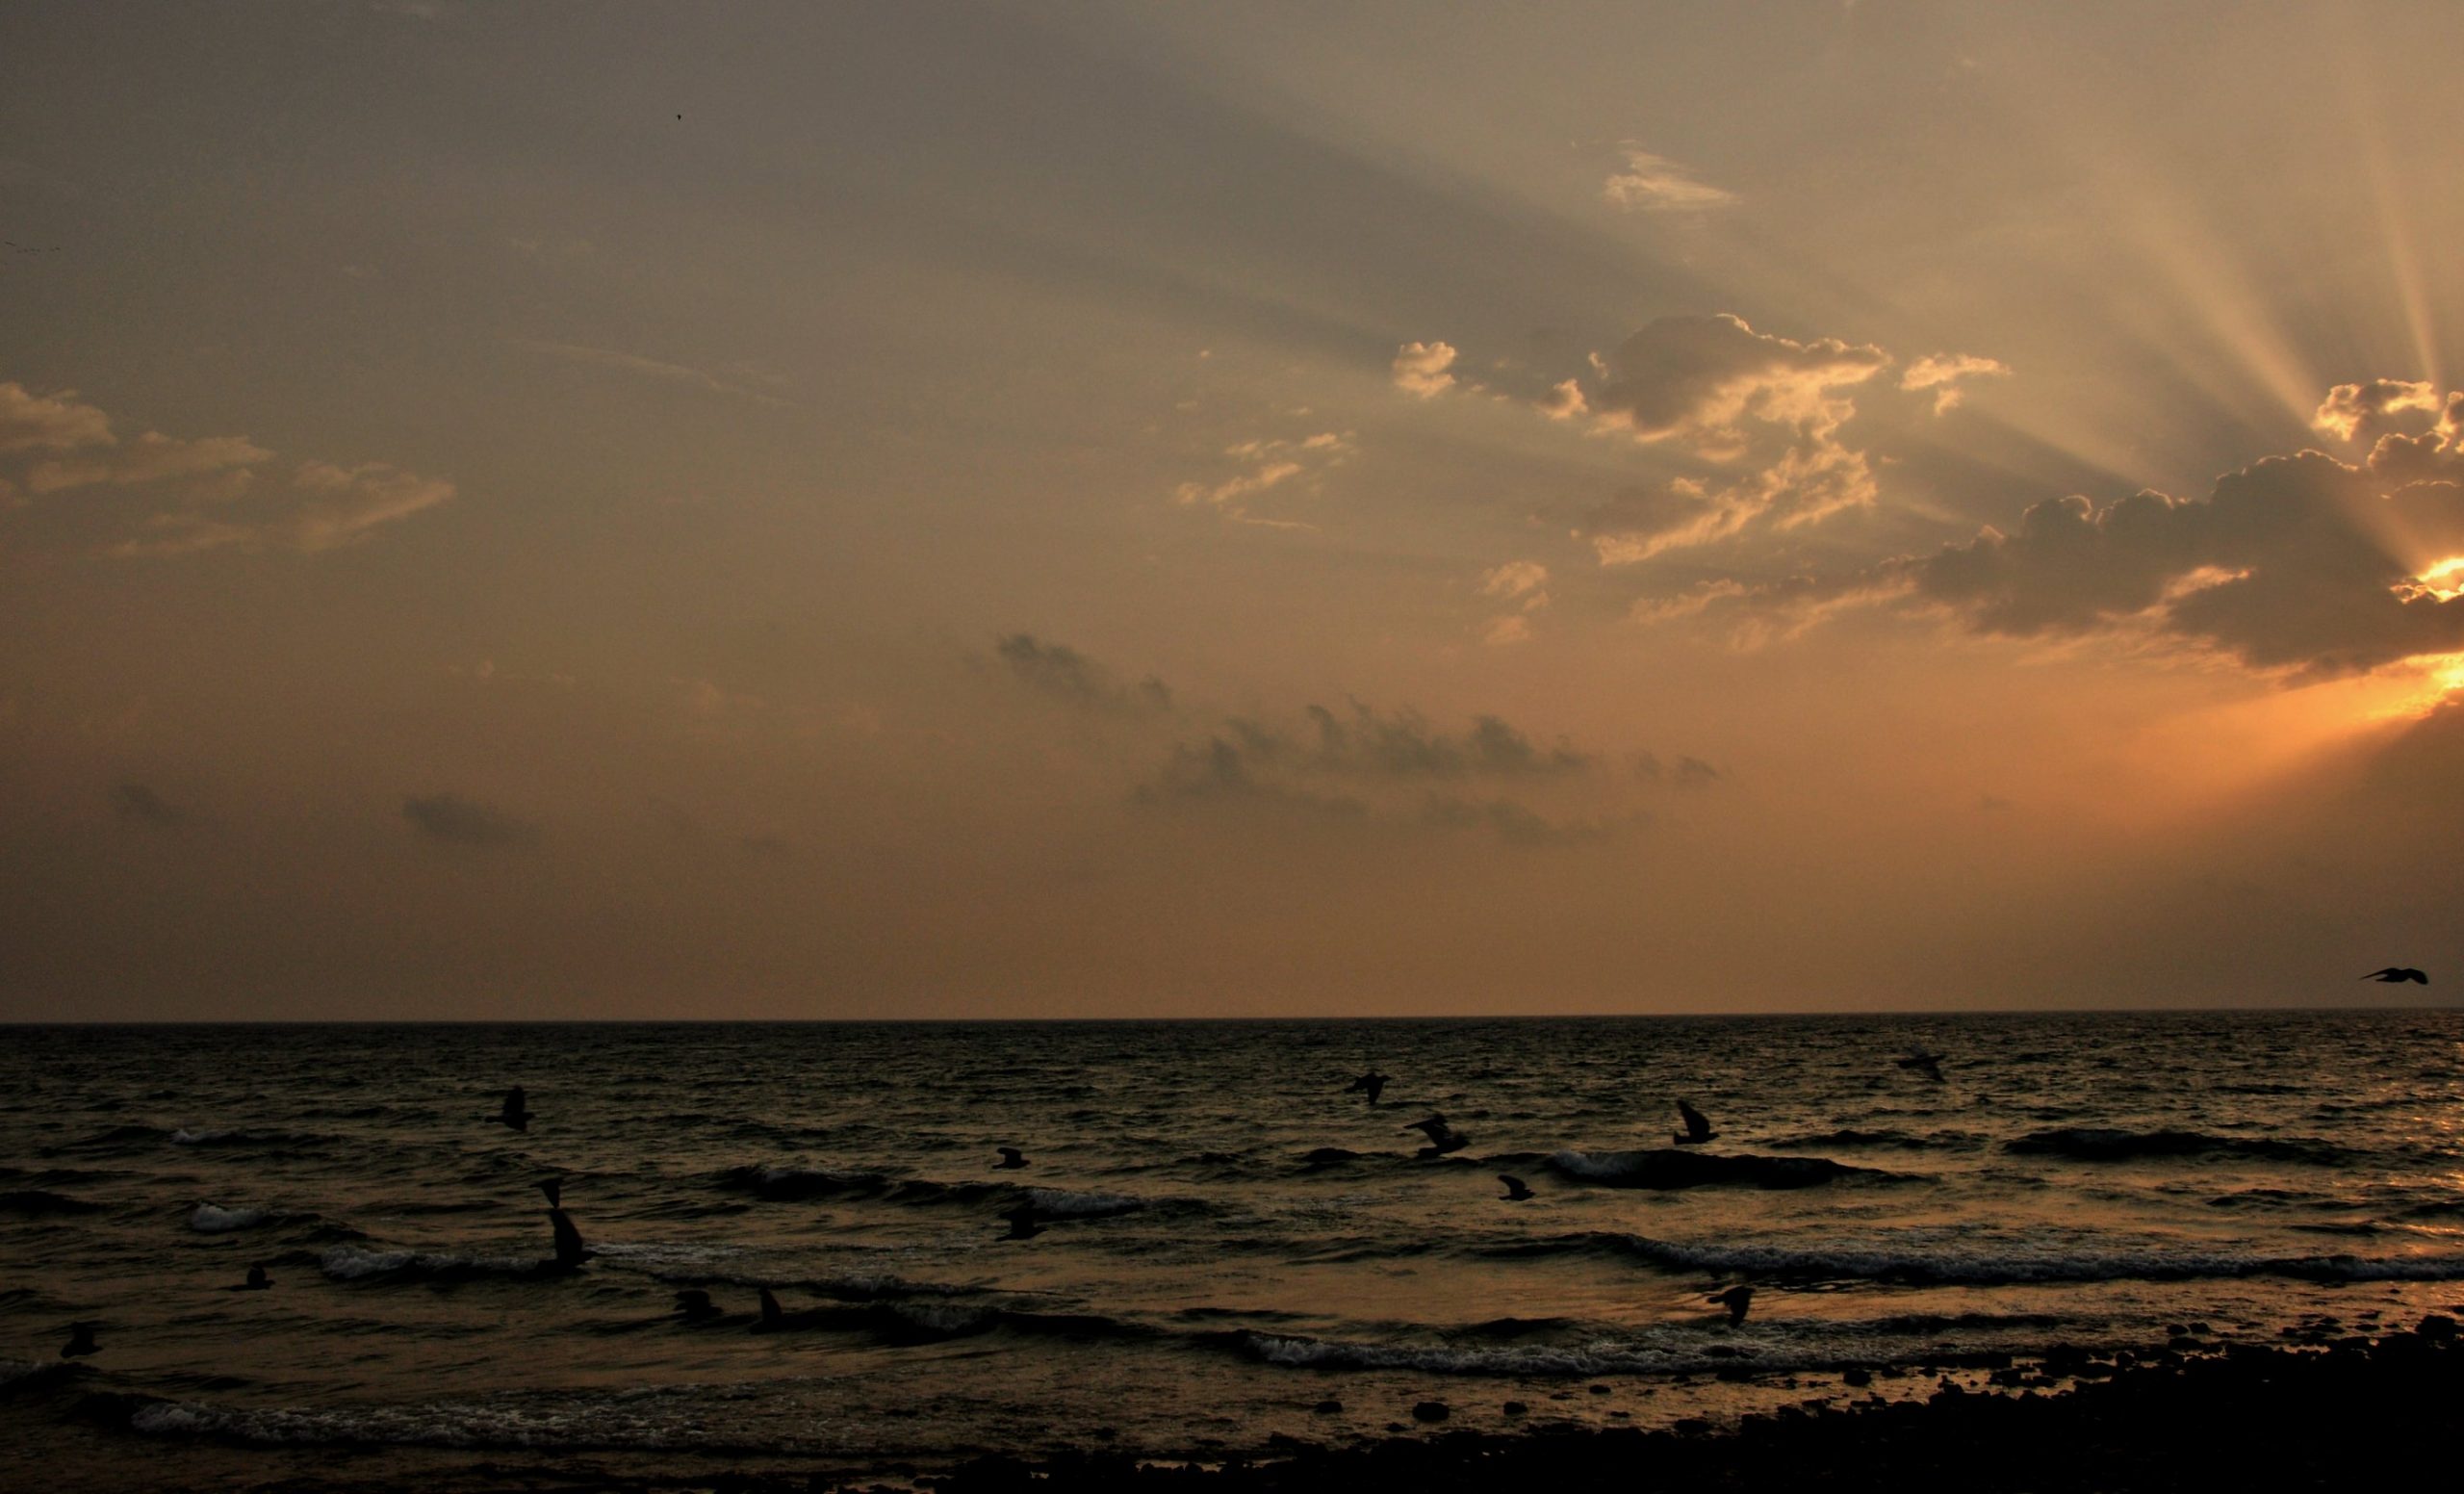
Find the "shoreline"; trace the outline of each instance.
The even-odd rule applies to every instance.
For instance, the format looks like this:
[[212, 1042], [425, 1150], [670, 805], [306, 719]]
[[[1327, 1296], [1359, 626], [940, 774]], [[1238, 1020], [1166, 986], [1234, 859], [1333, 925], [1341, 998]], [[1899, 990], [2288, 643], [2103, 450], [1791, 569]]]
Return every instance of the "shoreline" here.
[[1449, 1431], [1431, 1401], [1423, 1429], [1337, 1446], [1278, 1435], [1245, 1454], [1213, 1453], [1197, 1463], [1094, 1449], [1021, 1457], [994, 1454], [934, 1469], [884, 1454], [862, 1472], [786, 1457], [683, 1458], [606, 1453], [540, 1458], [506, 1450], [353, 1446], [261, 1446], [204, 1436], [131, 1434], [129, 1397], [79, 1394], [49, 1426], [46, 1488], [217, 1489], [270, 1494], [457, 1494], [528, 1489], [536, 1494], [818, 1494], [827, 1491], [958, 1494], [1180, 1489], [1350, 1494], [1365, 1486], [1441, 1490], [1630, 1489], [1637, 1479], [1712, 1489], [2054, 1491], [2195, 1489], [2238, 1480], [2254, 1487], [2332, 1486], [2451, 1463], [2464, 1425], [2464, 1339], [2453, 1317], [2432, 1313], [2412, 1329], [2258, 1346], [2215, 1342], [2142, 1354], [2064, 1350], [1959, 1379], [1942, 1376], [1929, 1395], [1884, 1398], [1855, 1370], [1794, 1404], [1720, 1426], [1693, 1417], [1660, 1428], [1537, 1427], [1527, 1431]]

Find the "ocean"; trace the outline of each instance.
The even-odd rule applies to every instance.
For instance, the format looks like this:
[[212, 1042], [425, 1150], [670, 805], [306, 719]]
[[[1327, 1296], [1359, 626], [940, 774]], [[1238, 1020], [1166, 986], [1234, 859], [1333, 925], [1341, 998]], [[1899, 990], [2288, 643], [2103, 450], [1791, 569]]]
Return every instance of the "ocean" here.
[[[757, 1458], [899, 1474], [995, 1452], [1101, 1447], [1204, 1461], [1296, 1438], [1323, 1444], [1418, 1430], [1441, 1403], [1450, 1428], [1674, 1423], [1872, 1373], [1874, 1394], [1922, 1393], [1939, 1377], [2067, 1344], [2105, 1351], [2392, 1326], [2464, 1302], [2464, 1013], [2391, 1012], [1042, 1023], [15, 1027], [0, 1046], [0, 1484], [105, 1487], [116, 1456], [210, 1451], [219, 1477], [330, 1455], [377, 1471], [433, 1454], [704, 1470]], [[593, 1258], [557, 1273], [541, 1180], [553, 1176]], [[1717, 1133], [1701, 1146], [1673, 1146], [1680, 1097], [1703, 1110]], [[1440, 1157], [1410, 1125], [1435, 1113], [1467, 1140]], [[495, 1120], [515, 1083], [535, 1115], [526, 1133]], [[675, 1307], [680, 1289], [706, 1291], [719, 1315], [695, 1322]], [[1709, 1297], [1739, 1282], [1756, 1288], [1743, 1324]], [[72, 1322], [93, 1324], [96, 1352], [61, 1360]], [[1392, 1076], [1379, 1105], [1345, 1086], [1370, 1068]], [[1939, 1082], [1898, 1061], [1917, 1048], [1941, 1055]], [[787, 1316], [766, 1332], [755, 1311], [766, 1286]], [[1497, 1174], [1524, 1178], [1534, 1197], [1508, 1202]], [[235, 1291], [253, 1263], [273, 1284]]]

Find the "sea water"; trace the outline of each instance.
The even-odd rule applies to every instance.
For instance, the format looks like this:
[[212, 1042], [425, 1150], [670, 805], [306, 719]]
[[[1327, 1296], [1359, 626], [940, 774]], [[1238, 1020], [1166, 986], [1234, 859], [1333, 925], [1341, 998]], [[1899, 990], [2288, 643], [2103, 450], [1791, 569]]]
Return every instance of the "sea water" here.
[[[1919, 1388], [1930, 1368], [2068, 1346], [2152, 1349], [2179, 1333], [2263, 1341], [2308, 1323], [2362, 1330], [2464, 1301], [2464, 1014], [2415, 1011], [1843, 1017], [723, 1025], [16, 1027], [0, 1043], [0, 1411], [21, 1434], [70, 1415], [137, 1445], [202, 1438], [224, 1450], [446, 1448], [546, 1457], [810, 1458], [861, 1468], [1091, 1445], [1181, 1457], [1390, 1434], [1437, 1399], [1456, 1427], [1668, 1421], [1719, 1408], [1743, 1374], [1820, 1384], [1852, 1366]], [[549, 1270], [548, 1176], [596, 1255], [578, 1273]], [[100, 1352], [69, 1367], [57, 1353], [72, 1321], [95, 1324]], [[1676, 1148], [1678, 1098], [1711, 1118], [1711, 1141]], [[1469, 1143], [1436, 1157], [1410, 1124], [1435, 1114]], [[725, 1316], [697, 1324], [673, 1308], [680, 1288], [704, 1289]], [[789, 1314], [783, 1332], [757, 1330], [756, 1289], [768, 1286]], [[1757, 1292], [1740, 1326], [1707, 1296], [1741, 1281]], [[536, 1117], [523, 1132], [495, 1119], [517, 1083]], [[1392, 1077], [1378, 1105], [1345, 1086], [1371, 1068]], [[1898, 1061], [1916, 1048], [1941, 1054], [1939, 1082]], [[1499, 1173], [1523, 1177], [1537, 1197], [1507, 1202]], [[18, 1478], [46, 1455], [21, 1436]], [[232, 1291], [258, 1262], [271, 1289]]]

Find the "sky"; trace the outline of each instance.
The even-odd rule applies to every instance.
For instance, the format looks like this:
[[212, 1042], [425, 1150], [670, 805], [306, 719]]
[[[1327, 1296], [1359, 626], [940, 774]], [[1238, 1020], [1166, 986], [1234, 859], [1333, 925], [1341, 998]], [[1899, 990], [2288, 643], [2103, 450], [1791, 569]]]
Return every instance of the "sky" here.
[[[1693, 4], [128, 5], [0, 8], [0, 1019], [1060, 1017], [2258, 1006], [2443, 1001], [2464, 966], [2464, 371], [2447, 365], [2464, 293], [2443, 270], [2464, 230], [2464, 11], [2448, 4]], [[2358, 981], [2390, 964], [2429, 969], [2427, 989]]]

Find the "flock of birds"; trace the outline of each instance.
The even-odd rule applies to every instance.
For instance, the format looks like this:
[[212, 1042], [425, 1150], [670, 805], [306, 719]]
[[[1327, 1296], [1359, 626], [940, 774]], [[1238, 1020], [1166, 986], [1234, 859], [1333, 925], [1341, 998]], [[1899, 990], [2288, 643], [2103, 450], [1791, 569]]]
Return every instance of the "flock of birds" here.
[[[593, 1254], [561, 1201], [561, 1178], [550, 1177], [537, 1183], [548, 1201], [554, 1255], [531, 1268], [536, 1275], [568, 1274], [578, 1270]], [[1415, 1154], [1422, 1159], [1439, 1159], [1468, 1147], [1472, 1139], [1435, 1113], [1403, 1128], [1423, 1134], [1428, 1143]], [[1675, 1105], [1681, 1128], [1671, 1134], [1675, 1146], [1705, 1145], [1718, 1136], [1707, 1117], [1687, 1099], [1679, 1098]], [[675, 1309], [684, 1322], [704, 1323], [727, 1316], [704, 1289], [688, 1288], [674, 1293]], [[1032, 1202], [1017, 1205], [998, 1216], [1008, 1224], [1001, 1240], [1027, 1240], [1046, 1232], [1042, 1218]], [[525, 1088], [517, 1084], [507, 1092], [494, 1121], [525, 1134], [537, 1113], [529, 1107]], [[767, 1287], [758, 1289], [759, 1316], [752, 1330], [772, 1333], [796, 1326], [804, 1315], [787, 1313]], [[1938, 1084], [1947, 1082], [1941, 1069], [1944, 1056], [1917, 1046], [1893, 1061], [1896, 1067]], [[1707, 1301], [1726, 1307], [1731, 1326], [1744, 1323], [1756, 1289], [1742, 1282], [1707, 1296]], [[1342, 1093], [1365, 1095], [1368, 1106], [1376, 1109], [1392, 1077], [1371, 1069], [1352, 1078]], [[71, 1323], [69, 1339], [58, 1354], [71, 1360], [98, 1352], [94, 1324]], [[2428, 976], [2418, 967], [2389, 966], [2361, 977], [2366, 982], [2428, 985]], [[1505, 1189], [1500, 1201], [1522, 1202], [1538, 1197], [1524, 1178], [1501, 1173], [1496, 1178]], [[1031, 1165], [1020, 1147], [997, 1146], [994, 1172], [1019, 1171]], [[262, 1263], [249, 1266], [244, 1280], [228, 1291], [264, 1291], [274, 1285]]]

